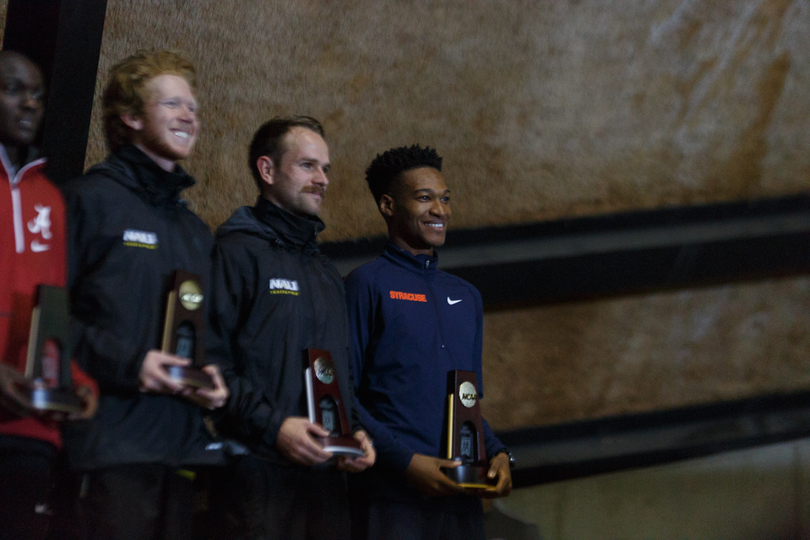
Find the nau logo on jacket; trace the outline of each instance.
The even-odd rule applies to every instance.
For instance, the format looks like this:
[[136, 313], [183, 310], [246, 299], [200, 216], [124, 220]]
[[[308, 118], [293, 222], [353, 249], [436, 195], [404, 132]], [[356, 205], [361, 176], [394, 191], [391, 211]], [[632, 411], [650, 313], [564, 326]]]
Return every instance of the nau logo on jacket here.
[[156, 233], [152, 232], [148, 232], [131, 229], [128, 229], [123, 232], [123, 242], [125, 246], [132, 247], [137, 247], [149, 249], [156, 249], [158, 246], [158, 238]]
[[271, 294], [287, 294], [297, 296], [299, 295], [299, 285], [297, 280], [291, 280], [274, 278], [269, 280], [269, 289]]

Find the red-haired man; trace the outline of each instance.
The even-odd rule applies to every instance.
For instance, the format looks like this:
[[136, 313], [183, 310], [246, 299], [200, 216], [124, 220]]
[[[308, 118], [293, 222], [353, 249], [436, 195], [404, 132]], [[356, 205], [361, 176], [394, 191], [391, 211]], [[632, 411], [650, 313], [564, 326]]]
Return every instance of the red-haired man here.
[[113, 66], [103, 100], [106, 137], [111, 152], [106, 161], [90, 169], [85, 176], [68, 184], [64, 190], [69, 211], [71, 312], [76, 324], [76, 359], [100, 383], [101, 397], [96, 418], [65, 430], [65, 441], [71, 465], [83, 474], [79, 508], [87, 537], [124, 539], [187, 538], [191, 535], [193, 467], [219, 462], [220, 455], [204, 425], [201, 402], [211, 409], [222, 406], [229, 395], [216, 364], [202, 368], [215, 380], [216, 389], [192, 391], [168, 376], [167, 366], [188, 366], [189, 360], [157, 351], [161, 339], [168, 282], [176, 268], [200, 275], [206, 296], [212, 238], [208, 227], [179, 199], [180, 192], [195, 182], [177, 163], [190, 155], [199, 132], [194, 68], [190, 62], [172, 52], [140, 52]]

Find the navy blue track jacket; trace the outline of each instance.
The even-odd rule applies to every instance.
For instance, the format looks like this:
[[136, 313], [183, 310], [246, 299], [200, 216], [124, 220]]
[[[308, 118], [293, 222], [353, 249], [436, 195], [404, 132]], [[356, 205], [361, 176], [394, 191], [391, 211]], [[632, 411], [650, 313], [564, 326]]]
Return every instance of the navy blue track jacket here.
[[[445, 449], [440, 448], [447, 391], [447, 373], [451, 370], [467, 370], [477, 373], [479, 395], [483, 396], [481, 355], [482, 351], [483, 312], [480, 294], [472, 285], [437, 268], [438, 257], [415, 256], [389, 243], [381, 256], [351, 272], [345, 280], [351, 338], [351, 348], [359, 413], [361, 421], [373, 438], [377, 452], [377, 466], [396, 474], [404, 474], [414, 453], [445, 458]], [[484, 419], [483, 425], [486, 454], [489, 459], [503, 447]]]

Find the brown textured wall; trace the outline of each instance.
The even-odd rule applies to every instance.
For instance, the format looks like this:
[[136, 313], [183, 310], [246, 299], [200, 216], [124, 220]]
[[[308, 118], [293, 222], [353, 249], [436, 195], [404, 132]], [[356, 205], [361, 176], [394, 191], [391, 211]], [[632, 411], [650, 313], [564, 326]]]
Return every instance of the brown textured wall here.
[[[186, 51], [199, 67], [203, 128], [197, 151], [187, 166], [200, 182], [188, 195], [196, 210], [214, 228], [239, 205], [252, 203], [256, 193], [245, 164], [245, 149], [255, 128], [270, 115], [308, 113], [324, 121], [333, 162], [332, 183], [323, 211], [328, 241], [385, 232], [362, 179], [364, 169], [376, 153], [392, 146], [419, 142], [437, 147], [445, 157], [445, 175], [453, 191], [454, 227], [478, 227], [624, 210], [795, 193], [809, 188], [810, 159], [810, 4], [802, 0], [584, 0], [448, 1], [384, 0], [275, 2], [195, 0], [109, 0], [96, 100], [111, 63], [140, 48], [178, 48]], [[489, 313], [486, 318], [485, 370], [488, 383], [484, 409], [498, 429], [715, 400], [802, 386], [808, 382], [805, 305], [810, 301], [809, 281], [796, 279]], [[104, 157], [97, 105], [88, 150], [88, 165]]]
[[8, 0], [0, 0], [0, 42], [1, 44], [4, 37], [5, 22], [8, 4]]
[[[362, 181], [362, 171], [376, 153], [391, 146], [415, 142], [437, 146], [446, 159], [446, 175], [455, 194], [455, 225], [465, 227], [503, 224], [637, 208], [783, 194], [807, 189], [810, 170], [810, 5], [803, 0], [603, 1], [424, 2], [410, 1], [301, 2], [109, 0], [101, 61], [102, 74], [117, 59], [142, 47], [174, 47], [186, 50], [199, 66], [205, 126], [196, 155], [188, 165], [203, 185], [189, 195], [207, 222], [216, 227], [236, 205], [252, 202], [254, 191], [244, 161], [245, 148], [257, 124], [274, 113], [307, 112], [325, 121], [334, 163], [332, 188], [325, 204], [326, 239], [345, 239], [384, 232]], [[99, 128], [93, 131], [88, 161], [100, 160], [104, 153]]]
[[716, 287], [490, 313], [485, 316], [484, 356], [485, 398], [481, 403], [489, 422], [501, 429], [552, 423], [746, 397], [757, 392], [810, 389], [810, 309], [810, 277]]

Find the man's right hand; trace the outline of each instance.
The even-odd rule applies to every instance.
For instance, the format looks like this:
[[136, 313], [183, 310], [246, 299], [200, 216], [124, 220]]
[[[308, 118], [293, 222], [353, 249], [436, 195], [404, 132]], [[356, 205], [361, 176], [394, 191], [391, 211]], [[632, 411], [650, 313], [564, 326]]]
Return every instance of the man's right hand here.
[[454, 468], [459, 466], [460, 462], [442, 459], [420, 454], [414, 454], [406, 471], [406, 480], [422, 494], [428, 496], [444, 496], [464, 493], [463, 489], [450, 479], [442, 472], [440, 468]]
[[45, 422], [53, 421], [58, 422], [65, 420], [75, 421], [90, 418], [95, 414], [98, 404], [98, 398], [88, 386], [77, 386], [73, 388], [75, 395], [79, 397], [82, 403], [82, 411], [70, 413], [51, 410], [33, 408], [19, 388], [37, 389], [45, 386], [39, 381], [32, 381], [28, 379], [12, 367], [0, 363], [0, 405], [12, 411], [21, 416], [33, 416]]
[[168, 354], [158, 350], [149, 350], [145, 357], [139, 374], [140, 390], [144, 392], [164, 393], [173, 394], [180, 393], [184, 388], [183, 384], [170, 378], [166, 368], [168, 366], [186, 366], [190, 365], [190, 360], [176, 356]]
[[332, 453], [324, 451], [321, 445], [314, 437], [327, 437], [330, 433], [329, 431], [303, 417], [288, 417], [283, 422], [279, 430], [276, 441], [276, 446], [283, 456], [300, 465], [310, 466], [325, 462], [332, 457]]
[[7, 408], [21, 415], [31, 414], [35, 412], [27, 404], [23, 394], [19, 390], [17, 386], [30, 386], [30, 382], [20, 373], [12, 367], [0, 362], [0, 402], [4, 403]]

